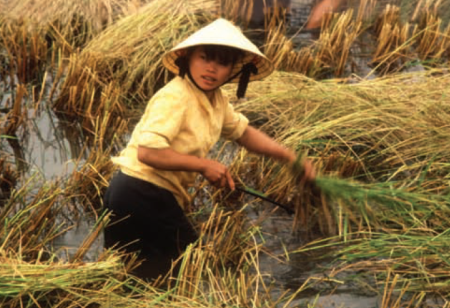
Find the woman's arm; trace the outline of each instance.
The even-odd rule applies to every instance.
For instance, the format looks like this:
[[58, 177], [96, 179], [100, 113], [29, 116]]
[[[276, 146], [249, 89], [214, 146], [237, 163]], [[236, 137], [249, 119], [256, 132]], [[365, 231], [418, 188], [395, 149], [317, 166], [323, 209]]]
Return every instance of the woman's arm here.
[[[254, 128], [248, 125], [243, 134], [237, 141], [237, 142], [251, 152], [271, 157], [282, 162], [291, 164], [295, 162], [297, 156], [295, 152], [283, 146], [267, 135], [261, 131]], [[315, 176], [315, 171], [312, 164], [309, 160], [304, 160], [303, 166], [305, 173], [304, 178], [308, 180], [314, 180]]]
[[175, 171], [197, 172], [201, 174], [210, 182], [216, 186], [221, 187], [229, 186], [233, 190], [235, 189], [235, 185], [232, 179], [228, 169], [226, 166], [216, 161], [204, 158], [200, 158], [192, 155], [181, 154], [169, 148], [156, 149], [139, 146], [138, 149], [138, 160], [143, 163], [156, 169]]
[[293, 162], [295, 161], [296, 157], [295, 153], [291, 150], [283, 146], [278, 143], [273, 139], [261, 131], [254, 128], [248, 125], [243, 134], [237, 141], [237, 142], [249, 151], [254, 153], [272, 157], [273, 158], [286, 163]]

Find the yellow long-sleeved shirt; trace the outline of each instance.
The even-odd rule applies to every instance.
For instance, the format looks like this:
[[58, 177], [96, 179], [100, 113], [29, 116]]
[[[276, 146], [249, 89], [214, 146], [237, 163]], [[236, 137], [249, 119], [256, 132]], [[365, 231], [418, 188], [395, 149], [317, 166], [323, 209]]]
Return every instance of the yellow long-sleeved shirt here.
[[136, 126], [126, 147], [117, 157], [113, 157], [112, 161], [119, 166], [123, 173], [155, 184], [172, 192], [183, 209], [192, 200], [187, 190], [194, 184], [197, 174], [193, 172], [159, 170], [142, 163], [137, 158], [138, 145], [150, 148], [170, 148], [179, 153], [201, 157], [205, 157], [221, 136], [229, 140], [235, 140], [242, 136], [248, 124], [248, 119], [240, 113], [236, 112], [220, 89], [215, 90], [212, 105], [204, 93], [200, 90], [187, 78], [176, 77], [154, 95], [148, 104], [142, 117]]

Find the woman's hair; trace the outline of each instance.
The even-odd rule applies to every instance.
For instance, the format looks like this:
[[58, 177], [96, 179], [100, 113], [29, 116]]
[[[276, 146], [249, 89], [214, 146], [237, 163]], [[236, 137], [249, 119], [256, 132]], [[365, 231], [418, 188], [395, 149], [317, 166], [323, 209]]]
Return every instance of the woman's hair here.
[[223, 65], [227, 65], [231, 64], [233, 66], [240, 60], [244, 57], [245, 53], [241, 50], [236, 48], [220, 45], [201, 45], [197, 46], [194, 46], [187, 49], [187, 53], [186, 57], [188, 60], [196, 48], [201, 47], [205, 53], [207, 60], [215, 60]]
[[[194, 46], [187, 48], [185, 55], [177, 58], [175, 62], [179, 69], [179, 76], [183, 78], [186, 74], [190, 75], [188, 62], [194, 51], [198, 48], [202, 48], [205, 53], [207, 60], [213, 60], [223, 65], [232, 65], [232, 68], [239, 61], [243, 59], [245, 55], [245, 52], [239, 49], [231, 47], [220, 45], [214, 45], [211, 44], [207, 45], [200, 45]], [[253, 63], [244, 65], [242, 69], [238, 74], [242, 74], [242, 75], [239, 81], [238, 91], [237, 93], [238, 97], [243, 97], [245, 93], [249, 79], [250, 73], [249, 69], [244, 69], [251, 64], [255, 68]], [[230, 80], [235, 77], [234, 75]]]

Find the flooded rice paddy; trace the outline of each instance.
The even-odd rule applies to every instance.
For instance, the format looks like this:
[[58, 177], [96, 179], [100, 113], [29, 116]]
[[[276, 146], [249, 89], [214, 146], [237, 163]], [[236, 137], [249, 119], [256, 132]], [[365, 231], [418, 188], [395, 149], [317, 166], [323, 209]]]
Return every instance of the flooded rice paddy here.
[[[315, 307], [332, 308], [336, 307], [347, 308], [380, 307], [382, 298], [371, 289], [376, 287], [376, 282], [369, 279], [365, 281], [371, 288], [360, 283], [349, 283], [346, 278], [353, 273], [345, 273], [329, 279], [331, 259], [322, 260], [320, 255], [330, 252], [326, 249], [310, 253], [292, 254], [287, 262], [273, 256], [281, 256], [305, 244], [311, 238], [311, 234], [300, 231], [292, 232], [293, 217], [281, 210], [274, 211], [275, 206], [269, 202], [263, 202], [252, 196], [245, 195], [240, 198], [243, 205], [248, 203], [253, 204], [246, 210], [250, 224], [256, 224], [260, 226], [265, 241], [263, 246], [269, 252], [259, 254], [259, 268], [260, 274], [265, 275], [268, 283], [275, 285], [272, 295], [275, 300], [286, 290], [296, 290], [309, 281], [318, 281], [312, 283], [304, 290], [287, 306], [279, 307]], [[29, 126], [20, 148], [21, 157], [15, 157], [28, 163], [25, 172], [29, 176], [37, 176], [42, 184], [48, 181], [66, 177], [78, 167], [83, 164], [83, 159], [79, 160], [82, 144], [77, 134], [72, 133], [77, 130], [77, 123], [66, 123], [61, 121], [50, 112], [42, 112], [40, 116], [33, 119]], [[77, 252], [81, 244], [90, 234], [95, 224], [95, 217], [86, 214], [80, 218], [71, 217], [71, 213], [66, 213], [57, 221], [69, 229], [53, 241], [51, 249], [63, 260], [70, 260]], [[96, 239], [83, 258], [85, 262], [95, 262], [103, 250], [103, 234], [101, 233]], [[233, 144], [227, 144], [225, 151], [221, 148], [220, 161], [231, 163], [233, 156], [237, 154], [237, 146]], [[199, 196], [194, 203], [211, 206], [209, 198]], [[443, 303], [440, 299], [435, 302], [430, 300], [427, 307], [442, 307]], [[219, 152], [219, 147], [215, 147], [210, 156], [215, 157]], [[7, 152], [17, 152], [10, 147], [1, 149]]]
[[[368, 202], [358, 209], [355, 201], [348, 206], [343, 200], [316, 201], [304, 217], [307, 223], [299, 226], [299, 217], [289, 215], [269, 202], [263, 202], [255, 197], [235, 192], [225, 198], [232, 199], [236, 208], [243, 208], [247, 220], [245, 229], [256, 228], [262, 236], [254, 238], [262, 248], [253, 255], [259, 260], [252, 274], [259, 276], [271, 287], [270, 294], [273, 302], [287, 294], [294, 296], [288, 301], [272, 305], [278, 307], [383, 307], [448, 307], [448, 273], [438, 270], [447, 263], [446, 243], [448, 203], [433, 200], [431, 196], [448, 194], [448, 156], [444, 147], [449, 143], [446, 101], [447, 79], [441, 79], [441, 86], [435, 84], [427, 73], [427, 61], [417, 61], [418, 53], [403, 59], [401, 52], [394, 52], [384, 59], [382, 53], [376, 62], [373, 56], [381, 45], [382, 37], [361, 34], [350, 48], [351, 58], [338, 80], [333, 80], [335, 71], [326, 68], [317, 74], [317, 84], [293, 75], [286, 77], [297, 81], [295, 90], [289, 91], [291, 84], [278, 75], [267, 85], [258, 85], [262, 98], [255, 98], [249, 86], [249, 102], [268, 103], [267, 107], [245, 109], [245, 101], [241, 107], [257, 125], [271, 124], [279, 119], [289, 124], [289, 114], [296, 110], [290, 99], [305, 107], [306, 116], [299, 114], [299, 119], [317, 117], [310, 121], [306, 120], [291, 130], [287, 126], [272, 130], [293, 146], [301, 139], [301, 146], [308, 147], [322, 171], [362, 179], [367, 182], [391, 184], [388, 200], [406, 205], [393, 211]], [[16, 187], [27, 186], [36, 191], [57, 181], [64, 191], [66, 182], [76, 171], [88, 166], [94, 170], [97, 166], [90, 161], [90, 154], [103, 153], [104, 143], [87, 143], [87, 138], [97, 128], [93, 122], [86, 128], [83, 116], [66, 118], [52, 109], [64, 78], [54, 81], [58, 74], [55, 66], [48, 71], [47, 79], [41, 75], [26, 84], [26, 93], [23, 97], [20, 127], [12, 134], [0, 133], [0, 154], [19, 172], [21, 179]], [[87, 214], [67, 191], [66, 200], [57, 201], [65, 207], [54, 221], [63, 231], [47, 247], [63, 260], [71, 260], [96, 226], [97, 212]], [[230, 165], [236, 157], [244, 157], [235, 167], [248, 185], [274, 191], [281, 186], [280, 193], [270, 194], [285, 203], [292, 202], [285, 196], [291, 191], [280, 183], [269, 185], [263, 178], [277, 179], [277, 169], [263, 160], [247, 162], [245, 155], [232, 144], [220, 142], [210, 155]], [[341, 252], [337, 257], [332, 253], [339, 250], [338, 245], [326, 245], [310, 250], [308, 244], [327, 235], [332, 237], [331, 243], [353, 238], [347, 233], [352, 229], [362, 232], [361, 238], [370, 237], [366, 233], [392, 234], [392, 238], [379, 243], [370, 241], [368, 251]], [[296, 33], [295, 28], [307, 19], [312, 1], [292, 0], [290, 23], [293, 48], [290, 52], [320, 40], [315, 33]], [[10, 76], [11, 63], [1, 63], [0, 106], [2, 124], [17, 96], [16, 90], [24, 81]], [[103, 236], [100, 231], [83, 255], [83, 262], [96, 262], [103, 253]], [[387, 253], [382, 249], [395, 241], [395, 237], [429, 233], [432, 239], [413, 242], [411, 251], [407, 251], [407, 243], [401, 241]], [[211, 209], [216, 201], [213, 190], [204, 186], [196, 195], [195, 206]], [[384, 82], [385, 72], [406, 63], [402, 70], [407, 82], [400, 77]], [[399, 190], [392, 190], [393, 185], [413, 194], [417, 185], [420, 199], [403, 200]], [[371, 107], [379, 113], [361, 112], [354, 107], [369, 101]], [[342, 212], [335, 213], [336, 223], [332, 222], [326, 212], [328, 204]], [[347, 84], [356, 84], [364, 79], [378, 81], [373, 84], [364, 84], [359, 88], [343, 87]], [[379, 120], [381, 114], [391, 119], [371, 128], [369, 122]], [[412, 93], [411, 83], [417, 83], [427, 91]], [[117, 144], [116, 151], [127, 141], [127, 132], [122, 140], [106, 141]], [[101, 191], [104, 180], [89, 185], [90, 189]], [[403, 288], [416, 281], [414, 292], [402, 293]], [[396, 270], [406, 276], [396, 285], [398, 277], [389, 275]], [[346, 109], [335, 118], [327, 112], [338, 111], [341, 105]], [[405, 110], [396, 110], [394, 104], [405, 101]], [[428, 255], [415, 254], [418, 250], [431, 247]], [[395, 50], [406, 51], [400, 37]], [[386, 211], [390, 217], [373, 215], [377, 210]], [[448, 69], [444, 66], [435, 76], [445, 76]], [[418, 210], [423, 203], [425, 208], [433, 208], [432, 213]], [[424, 128], [416, 139], [411, 131]], [[113, 101], [114, 96], [105, 91], [101, 94]], [[36, 106], [37, 97], [43, 89], [44, 96]], [[57, 90], [52, 99], [48, 96], [56, 84]], [[328, 59], [332, 68], [340, 59]], [[440, 238], [444, 239], [442, 246], [433, 246]], [[2, 49], [0, 59], [7, 59], [6, 54]], [[322, 108], [326, 111], [317, 116], [316, 111]], [[304, 196], [304, 206], [312, 202]], [[377, 87], [381, 90], [375, 94], [370, 90]], [[397, 248], [406, 250], [397, 256]], [[280, 60], [280, 67], [290, 68]], [[382, 104], [390, 98], [393, 104]], [[274, 96], [277, 104], [269, 104]], [[359, 119], [366, 119], [366, 128]], [[86, 193], [85, 200], [89, 202], [90, 194]], [[3, 199], [9, 198], [2, 189]], [[334, 226], [339, 232], [329, 232]], [[83, 194], [80, 188], [74, 195]], [[64, 75], [71, 70], [67, 65]], [[315, 102], [316, 108], [307, 109]], [[115, 129], [107, 126], [105, 132]], [[407, 119], [418, 120], [411, 124]], [[353, 263], [363, 264], [352, 268]], [[310, 66], [309, 74], [315, 74]], [[422, 105], [428, 99], [432, 103]], [[33, 199], [33, 191], [27, 198]], [[415, 104], [407, 105], [409, 99]]]

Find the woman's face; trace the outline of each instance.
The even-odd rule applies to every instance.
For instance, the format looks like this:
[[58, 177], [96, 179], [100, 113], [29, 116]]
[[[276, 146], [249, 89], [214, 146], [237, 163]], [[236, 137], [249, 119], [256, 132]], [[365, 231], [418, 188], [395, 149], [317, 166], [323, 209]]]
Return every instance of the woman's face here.
[[191, 75], [197, 85], [206, 93], [209, 98], [211, 98], [213, 91], [225, 83], [230, 77], [233, 67], [232, 63], [226, 64], [222, 63], [217, 59], [209, 59], [201, 46], [195, 49], [191, 56], [189, 60], [189, 67]]

